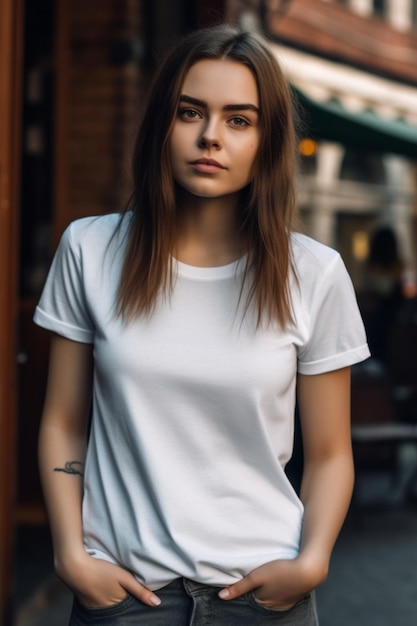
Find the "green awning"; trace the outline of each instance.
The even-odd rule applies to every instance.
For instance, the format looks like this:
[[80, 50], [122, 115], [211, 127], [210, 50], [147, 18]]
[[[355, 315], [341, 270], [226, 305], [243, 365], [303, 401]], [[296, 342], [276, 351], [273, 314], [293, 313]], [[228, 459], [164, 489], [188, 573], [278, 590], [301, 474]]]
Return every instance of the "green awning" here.
[[331, 100], [324, 103], [314, 101], [303, 92], [293, 86], [292, 88], [301, 106], [301, 116], [305, 134], [317, 140], [322, 139], [333, 141], [359, 149], [375, 152], [394, 153], [413, 158], [417, 158], [417, 128], [402, 120], [390, 120], [384, 119], [372, 111], [366, 111], [355, 113], [346, 110], [341, 103], [335, 100]]

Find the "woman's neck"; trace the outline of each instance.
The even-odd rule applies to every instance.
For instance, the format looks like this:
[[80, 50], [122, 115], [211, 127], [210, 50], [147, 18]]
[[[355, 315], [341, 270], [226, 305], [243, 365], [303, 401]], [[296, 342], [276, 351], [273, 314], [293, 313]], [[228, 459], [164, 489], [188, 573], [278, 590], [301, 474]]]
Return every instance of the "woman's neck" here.
[[239, 209], [237, 199], [226, 198], [214, 199], [206, 199], [191, 197], [180, 203], [179, 211], [179, 231], [174, 254], [175, 258], [190, 265], [203, 266], [216, 266], [225, 265], [239, 259], [246, 251], [246, 246], [240, 230]]

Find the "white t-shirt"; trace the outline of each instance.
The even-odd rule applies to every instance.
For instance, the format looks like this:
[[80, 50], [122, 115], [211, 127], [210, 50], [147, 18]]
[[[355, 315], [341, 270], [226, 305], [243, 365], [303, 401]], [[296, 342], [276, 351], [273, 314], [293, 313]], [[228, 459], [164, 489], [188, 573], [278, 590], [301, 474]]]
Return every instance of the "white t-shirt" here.
[[220, 267], [195, 267], [174, 261], [176, 277], [172, 299], [161, 298], [152, 316], [124, 325], [113, 311], [130, 217], [126, 217], [120, 231], [112, 238], [120, 216], [116, 214], [77, 220], [64, 233], [35, 316], [36, 323], [70, 339], [94, 344], [95, 363], [92, 425], [86, 462], [83, 518], [85, 547], [89, 554], [126, 567], [151, 589], [158, 589], [180, 575], [205, 584], [228, 585], [255, 568], [274, 559], [293, 558], [298, 554], [303, 507], [283, 470], [292, 453], [296, 373], [317, 374], [351, 365], [366, 358], [369, 354], [352, 284], [338, 253], [300, 234], [292, 234], [293, 256], [299, 282], [291, 284], [295, 322], [285, 333], [275, 324], [256, 331], [254, 306], [242, 317], [244, 299], [237, 311], [244, 260]]

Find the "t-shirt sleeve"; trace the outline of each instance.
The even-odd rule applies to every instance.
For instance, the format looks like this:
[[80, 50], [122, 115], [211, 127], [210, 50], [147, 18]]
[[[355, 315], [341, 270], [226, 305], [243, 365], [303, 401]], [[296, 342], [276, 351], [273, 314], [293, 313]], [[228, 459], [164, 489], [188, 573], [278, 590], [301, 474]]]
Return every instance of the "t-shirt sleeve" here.
[[352, 283], [341, 257], [337, 253], [322, 273], [312, 291], [311, 301], [307, 304], [308, 308], [309, 326], [308, 339], [304, 345], [300, 348], [298, 356], [298, 371], [302, 374], [319, 374], [349, 366], [364, 360], [370, 356], [364, 328]]
[[85, 291], [84, 271], [81, 252], [72, 237], [72, 226], [70, 225], [63, 234], [54, 258], [39, 302], [36, 308], [33, 321], [40, 326], [72, 340], [85, 343], [94, 343], [94, 326], [88, 308], [88, 304]]

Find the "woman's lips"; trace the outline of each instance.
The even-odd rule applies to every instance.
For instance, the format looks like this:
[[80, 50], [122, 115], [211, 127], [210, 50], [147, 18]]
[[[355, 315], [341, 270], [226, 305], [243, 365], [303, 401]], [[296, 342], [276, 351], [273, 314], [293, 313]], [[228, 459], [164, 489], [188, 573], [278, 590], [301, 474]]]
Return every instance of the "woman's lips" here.
[[220, 170], [227, 169], [223, 165], [215, 160], [203, 158], [204, 159], [199, 159], [191, 162], [190, 165], [197, 171], [203, 173], [216, 173]]

